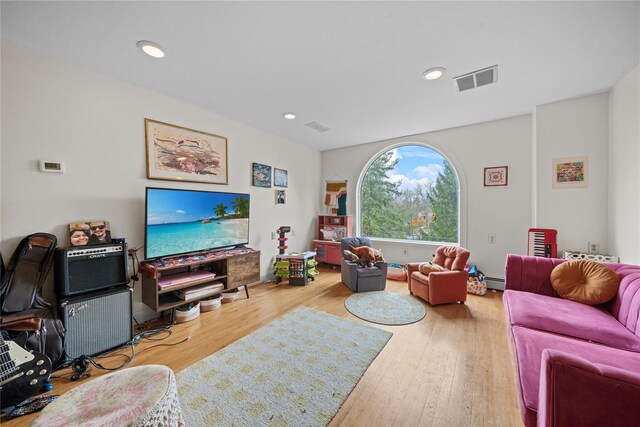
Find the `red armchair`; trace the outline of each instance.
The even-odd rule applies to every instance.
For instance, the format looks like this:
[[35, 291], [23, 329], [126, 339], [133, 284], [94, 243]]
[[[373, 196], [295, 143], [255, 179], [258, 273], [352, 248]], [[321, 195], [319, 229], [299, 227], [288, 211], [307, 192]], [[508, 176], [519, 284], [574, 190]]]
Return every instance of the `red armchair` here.
[[442, 246], [437, 249], [432, 262], [443, 267], [447, 271], [437, 272], [432, 272], [427, 275], [420, 273], [419, 268], [419, 263], [410, 263], [407, 265], [408, 271], [408, 285], [409, 291], [412, 295], [416, 295], [433, 305], [456, 302], [465, 303], [467, 296], [467, 286], [468, 274], [464, 269], [470, 255], [469, 251], [461, 247], [453, 246]]

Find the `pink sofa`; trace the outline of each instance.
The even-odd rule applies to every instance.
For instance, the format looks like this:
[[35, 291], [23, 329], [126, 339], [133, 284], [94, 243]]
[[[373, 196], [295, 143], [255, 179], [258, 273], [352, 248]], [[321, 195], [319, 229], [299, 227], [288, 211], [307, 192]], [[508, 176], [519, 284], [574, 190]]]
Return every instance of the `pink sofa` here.
[[526, 426], [580, 426], [584, 425], [629, 426], [640, 426], [640, 266], [621, 264], [606, 264], [622, 278], [616, 298], [603, 305], [591, 306], [560, 298], [551, 286], [550, 274], [554, 267], [566, 260], [508, 255], [506, 263], [506, 280], [503, 298], [511, 349], [514, 358], [518, 398], [523, 421]]

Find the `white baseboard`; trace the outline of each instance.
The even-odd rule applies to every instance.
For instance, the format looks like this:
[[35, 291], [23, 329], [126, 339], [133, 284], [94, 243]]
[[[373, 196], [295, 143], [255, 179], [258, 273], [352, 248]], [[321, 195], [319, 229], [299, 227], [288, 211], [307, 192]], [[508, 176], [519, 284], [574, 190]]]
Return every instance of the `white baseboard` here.
[[142, 323], [152, 319], [159, 318], [161, 314], [156, 312], [145, 305], [143, 307], [138, 309], [134, 311], [133, 316], [137, 322]]

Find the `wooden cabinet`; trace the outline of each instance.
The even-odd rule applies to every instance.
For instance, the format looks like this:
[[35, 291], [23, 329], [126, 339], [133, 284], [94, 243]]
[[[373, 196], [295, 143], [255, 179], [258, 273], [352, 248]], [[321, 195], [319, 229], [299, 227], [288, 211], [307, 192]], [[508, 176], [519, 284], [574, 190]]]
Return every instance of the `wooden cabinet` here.
[[313, 240], [313, 248], [316, 253], [316, 260], [319, 262], [323, 262], [329, 264], [340, 265], [342, 257], [341, 250], [341, 243], [339, 242], [317, 240]]
[[248, 284], [254, 283], [260, 280], [260, 251], [256, 251], [247, 255], [234, 256], [227, 258], [227, 272], [229, 289], [231, 289]]
[[313, 247], [316, 252], [316, 261], [329, 264], [340, 265], [342, 257], [340, 241], [343, 237], [348, 237], [352, 236], [352, 216], [324, 215], [319, 215], [317, 222], [317, 240], [313, 240]]
[[[260, 252], [246, 248], [242, 248], [181, 257], [171, 258], [160, 261], [145, 262], [140, 264], [140, 272], [142, 276], [142, 300], [149, 307], [158, 312], [177, 307], [186, 303], [199, 300], [227, 290], [233, 290], [243, 285], [248, 298], [248, 285], [260, 281]], [[177, 295], [176, 291], [213, 283], [220, 282], [222, 287], [186, 300]]]

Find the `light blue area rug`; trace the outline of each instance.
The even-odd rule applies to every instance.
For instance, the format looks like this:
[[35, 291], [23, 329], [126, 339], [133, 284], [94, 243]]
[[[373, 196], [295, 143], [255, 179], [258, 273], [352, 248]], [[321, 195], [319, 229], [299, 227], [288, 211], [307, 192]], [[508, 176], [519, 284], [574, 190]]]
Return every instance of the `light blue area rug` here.
[[186, 426], [325, 426], [331, 421], [366, 370], [391, 337], [390, 332], [303, 307], [286, 314], [177, 374], [178, 392], [181, 402]]
[[352, 295], [346, 299], [344, 304], [348, 311], [358, 318], [375, 323], [387, 325], [403, 325], [417, 322], [423, 318], [426, 314], [426, 310], [423, 305], [410, 295], [400, 295], [395, 293], [382, 291], [370, 292], [357, 293]]

